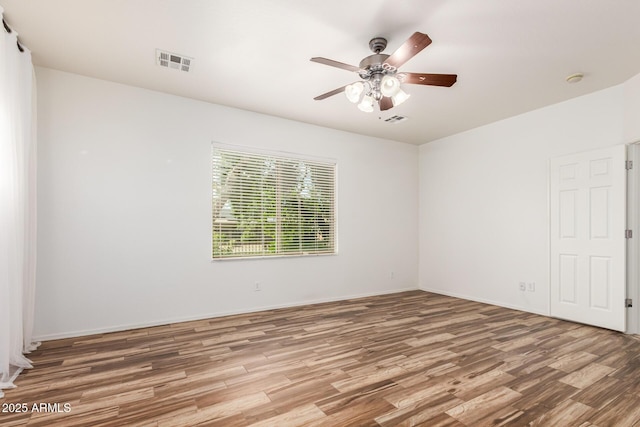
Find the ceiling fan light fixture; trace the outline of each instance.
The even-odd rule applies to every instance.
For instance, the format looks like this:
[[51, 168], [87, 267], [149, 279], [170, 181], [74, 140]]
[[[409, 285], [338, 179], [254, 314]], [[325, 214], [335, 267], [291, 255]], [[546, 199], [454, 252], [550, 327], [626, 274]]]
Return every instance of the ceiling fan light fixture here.
[[396, 94], [391, 97], [394, 107], [399, 105], [406, 101], [411, 95], [406, 93], [401, 89], [399, 88]]
[[383, 96], [387, 97], [391, 97], [395, 95], [400, 91], [400, 83], [398, 79], [394, 76], [390, 75], [385, 75], [382, 79], [381, 83], [380, 90]]
[[373, 112], [374, 108], [374, 101], [372, 96], [368, 95], [366, 95], [358, 105], [358, 107], [361, 111], [366, 112]]
[[357, 103], [360, 101], [360, 97], [364, 90], [364, 84], [361, 82], [356, 82], [346, 86], [345, 89], [345, 94], [348, 100], [353, 103]]

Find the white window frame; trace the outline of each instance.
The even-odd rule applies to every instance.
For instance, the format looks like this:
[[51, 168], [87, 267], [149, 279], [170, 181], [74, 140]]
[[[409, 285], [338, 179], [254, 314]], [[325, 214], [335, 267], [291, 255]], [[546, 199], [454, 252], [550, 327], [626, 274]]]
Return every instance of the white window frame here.
[[[337, 255], [337, 162], [333, 159], [305, 156], [293, 153], [263, 150], [213, 142], [211, 151], [212, 171], [212, 207], [211, 256], [213, 261], [235, 259]], [[255, 179], [256, 175], [262, 177], [259, 184]], [[236, 184], [226, 183], [231, 178]]]

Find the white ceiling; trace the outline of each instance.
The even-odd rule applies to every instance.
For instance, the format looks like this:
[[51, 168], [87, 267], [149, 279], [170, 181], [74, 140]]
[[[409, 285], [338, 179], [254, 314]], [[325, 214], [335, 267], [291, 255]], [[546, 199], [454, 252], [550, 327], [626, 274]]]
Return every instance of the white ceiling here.
[[[640, 72], [640, 0], [232, 0], [0, 0], [6, 22], [19, 33], [19, 39], [32, 51], [34, 64], [46, 67], [366, 135], [419, 144], [621, 83]], [[403, 71], [458, 74], [458, 82], [451, 88], [411, 85], [403, 87], [412, 97], [402, 105], [385, 112], [362, 113], [341, 94], [316, 102], [313, 97], [357, 80], [357, 74], [308, 61], [315, 55], [355, 65], [370, 53], [367, 42], [376, 35], [389, 39], [385, 53], [390, 54], [415, 31], [427, 33], [434, 42], [399, 69]], [[156, 66], [156, 48], [195, 58], [191, 72], [185, 73]], [[583, 71], [585, 78], [580, 84], [566, 84], [566, 75]], [[391, 125], [381, 120], [396, 114], [407, 116], [409, 120]]]

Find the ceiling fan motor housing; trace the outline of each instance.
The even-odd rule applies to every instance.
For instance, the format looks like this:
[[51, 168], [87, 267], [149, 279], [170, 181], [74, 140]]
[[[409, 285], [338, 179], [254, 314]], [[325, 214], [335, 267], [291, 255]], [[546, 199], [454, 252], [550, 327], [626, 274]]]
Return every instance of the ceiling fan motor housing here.
[[375, 54], [364, 58], [359, 64], [359, 67], [361, 70], [359, 74], [362, 79], [369, 80], [372, 76], [377, 75], [395, 74], [396, 70], [395, 67], [392, 67], [384, 63], [390, 55], [384, 54]]

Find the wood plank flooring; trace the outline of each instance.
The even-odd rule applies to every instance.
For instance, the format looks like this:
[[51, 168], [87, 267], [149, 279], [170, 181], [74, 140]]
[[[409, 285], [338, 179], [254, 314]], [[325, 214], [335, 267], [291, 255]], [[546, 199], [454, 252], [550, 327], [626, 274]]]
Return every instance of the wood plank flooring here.
[[[114, 333], [45, 342], [31, 357], [36, 367], [19, 376], [16, 389], [7, 390], [0, 418], [2, 427], [19, 426], [256, 426], [495, 426], [640, 426], [640, 341], [636, 337], [541, 316], [419, 291], [232, 316]], [[15, 413], [17, 403], [28, 411]]]

